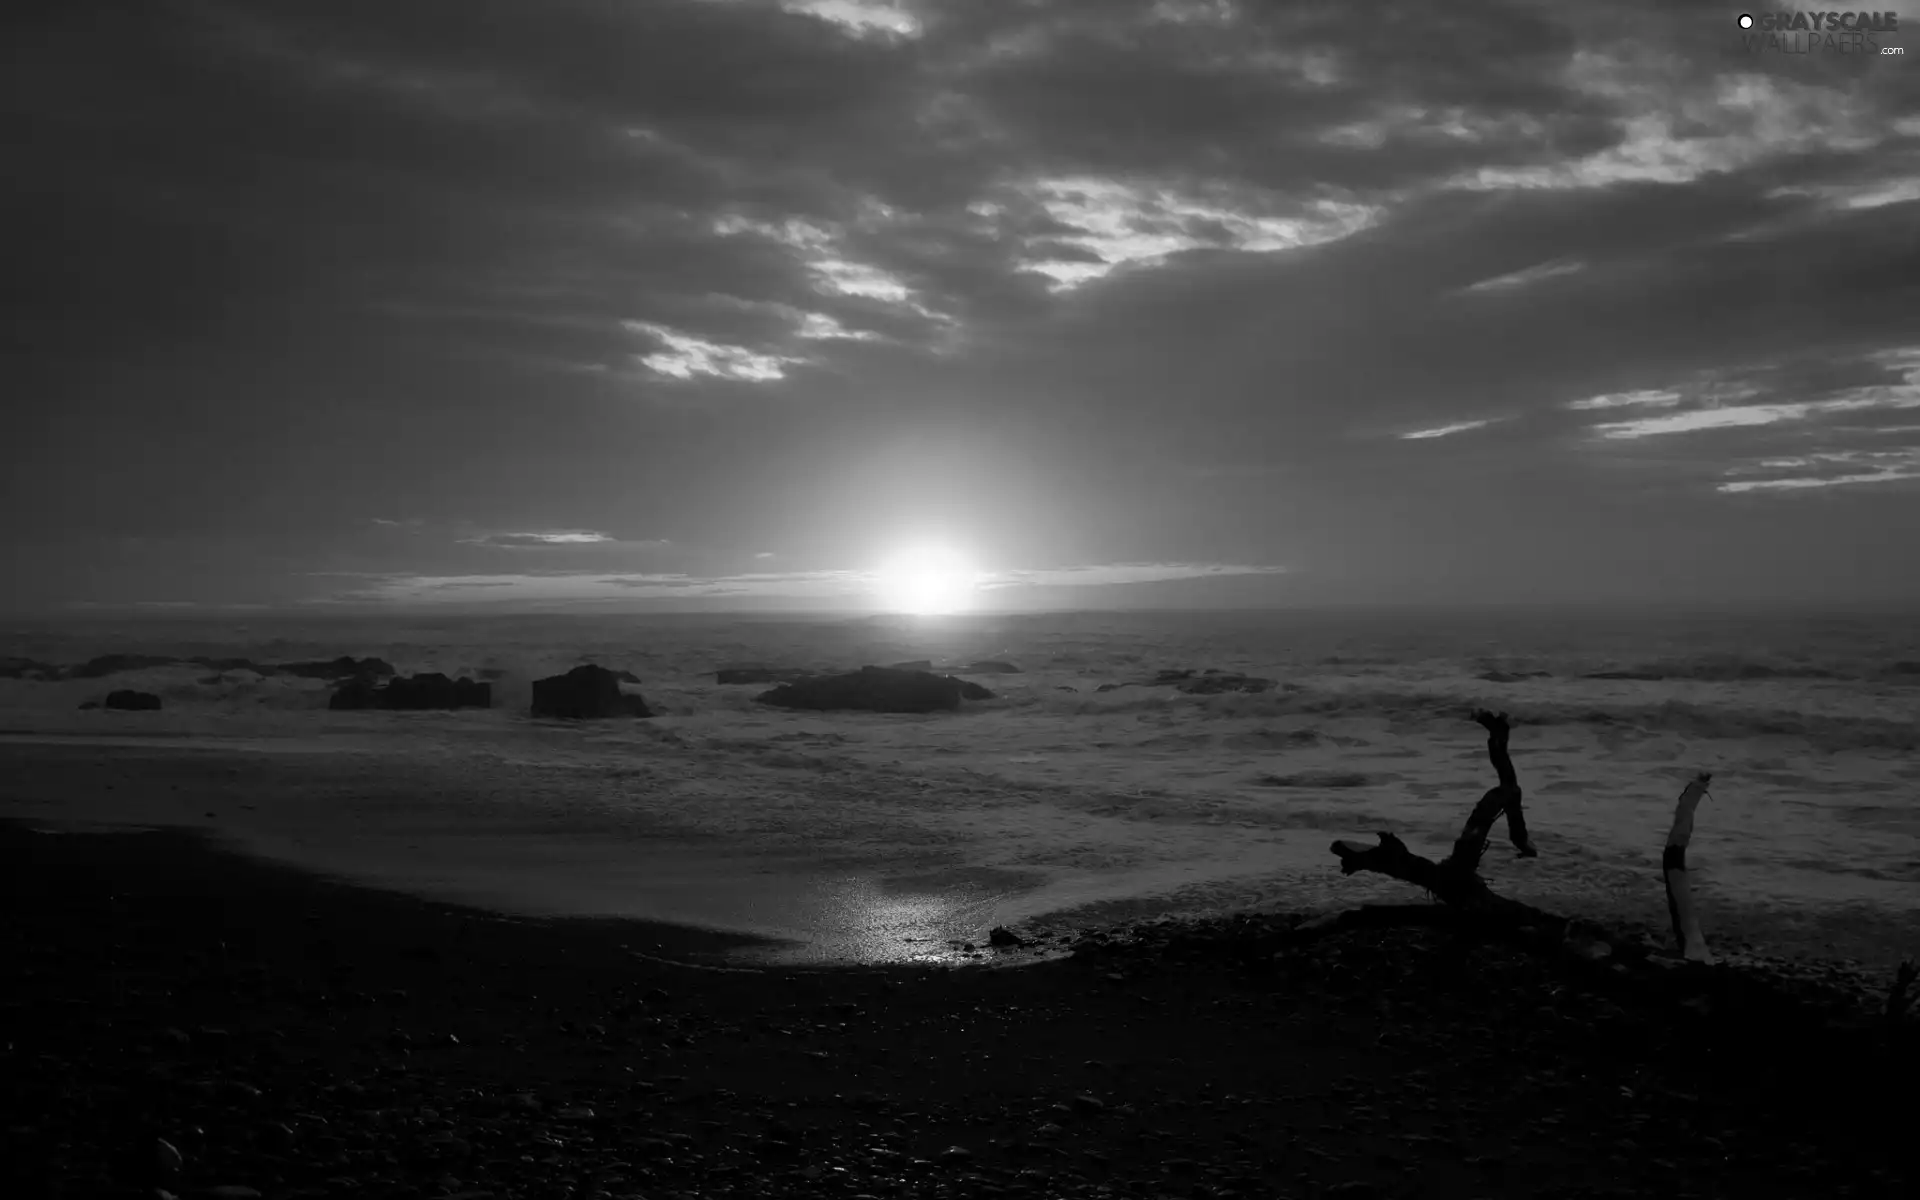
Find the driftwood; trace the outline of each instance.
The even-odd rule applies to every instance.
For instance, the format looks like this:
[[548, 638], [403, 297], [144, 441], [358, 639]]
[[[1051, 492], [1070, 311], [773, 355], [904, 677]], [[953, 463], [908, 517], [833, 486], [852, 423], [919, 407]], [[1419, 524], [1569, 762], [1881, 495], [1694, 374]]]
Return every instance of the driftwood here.
[[[1711, 773], [1701, 772], [1683, 789], [1663, 854], [1662, 869], [1677, 960], [1652, 957], [1647, 941], [1618, 935], [1594, 923], [1561, 917], [1494, 893], [1477, 873], [1494, 820], [1504, 813], [1519, 857], [1537, 856], [1521, 812], [1521, 794], [1508, 750], [1510, 726], [1507, 716], [1476, 709], [1471, 717], [1489, 731], [1489, 753], [1500, 782], [1476, 803], [1447, 857], [1438, 862], [1414, 853], [1393, 832], [1378, 832], [1376, 846], [1341, 840], [1330, 846], [1345, 875], [1372, 870], [1424, 888], [1456, 916], [1544, 951], [1557, 952], [1616, 982], [1650, 984], [1669, 989], [1700, 1013], [1728, 1005], [1750, 1012], [1775, 1011], [1762, 983], [1729, 972], [1708, 950], [1691, 902], [1685, 859], [1698, 803], [1705, 796]], [[1887, 1037], [1912, 1042], [1907, 1014], [1919, 997], [1920, 967], [1910, 960], [1900, 963], [1879, 1018]], [[1350, 924], [1351, 920], [1329, 917], [1300, 927], [1303, 934]]]
[[1711, 964], [1714, 960], [1706, 944], [1692, 905], [1685, 858], [1686, 849], [1692, 834], [1695, 810], [1711, 779], [1710, 773], [1701, 772], [1685, 789], [1677, 802], [1675, 816], [1663, 855], [1662, 868], [1672, 929], [1676, 945], [1686, 960]]
[[1477, 710], [1471, 716], [1489, 732], [1489, 753], [1500, 782], [1476, 803], [1447, 858], [1438, 863], [1411, 852], [1397, 836], [1385, 831], [1376, 834], [1380, 844], [1370, 847], [1347, 841], [1335, 841], [1330, 849], [1340, 859], [1343, 874], [1372, 870], [1413, 883], [1448, 904], [1470, 910], [1514, 916], [1527, 915], [1544, 918], [1546, 914], [1492, 893], [1477, 873], [1494, 820], [1504, 813], [1508, 820], [1509, 836], [1521, 857], [1538, 856], [1522, 816], [1521, 793], [1508, 748], [1510, 724], [1506, 715]]
[[[1330, 849], [1340, 861], [1343, 875], [1372, 870], [1416, 885], [1449, 907], [1544, 949], [1557, 948], [1584, 960], [1612, 965], [1646, 960], [1644, 943], [1615, 934], [1594, 923], [1559, 916], [1493, 892], [1478, 873], [1494, 821], [1504, 814], [1518, 858], [1539, 855], [1523, 819], [1522, 794], [1509, 752], [1510, 722], [1506, 714], [1477, 709], [1470, 717], [1489, 731], [1489, 756], [1500, 782], [1477, 801], [1447, 857], [1437, 862], [1412, 852], [1397, 835], [1379, 831], [1377, 845], [1335, 840]], [[1698, 798], [1691, 786], [1681, 801], [1686, 821], [1677, 820], [1670, 840], [1683, 848], [1691, 831], [1691, 815]], [[1669, 896], [1680, 896], [1685, 925], [1698, 932], [1685, 891], [1684, 854], [1677, 879], [1669, 878]], [[1681, 918], [1676, 917], [1676, 932], [1684, 926]], [[1694, 785], [1704, 791], [1704, 777]]]

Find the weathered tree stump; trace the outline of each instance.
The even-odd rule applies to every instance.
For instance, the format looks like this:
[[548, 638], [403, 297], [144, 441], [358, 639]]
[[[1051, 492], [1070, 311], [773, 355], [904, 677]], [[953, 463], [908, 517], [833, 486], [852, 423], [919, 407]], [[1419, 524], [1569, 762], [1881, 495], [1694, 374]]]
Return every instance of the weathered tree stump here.
[[1685, 853], [1692, 834], [1695, 811], [1711, 779], [1710, 773], [1701, 772], [1684, 790], [1677, 802], [1675, 816], [1663, 855], [1662, 868], [1670, 919], [1676, 947], [1688, 961], [1712, 964], [1714, 959], [1705, 942], [1692, 903], [1685, 859]]

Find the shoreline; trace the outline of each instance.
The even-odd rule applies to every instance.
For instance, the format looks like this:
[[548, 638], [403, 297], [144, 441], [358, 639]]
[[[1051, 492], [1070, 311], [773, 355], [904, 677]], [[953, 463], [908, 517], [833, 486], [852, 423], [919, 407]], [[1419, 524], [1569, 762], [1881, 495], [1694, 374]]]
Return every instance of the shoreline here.
[[1732, 1197], [1895, 1196], [1910, 1182], [1900, 1105], [1874, 1098], [1915, 1052], [1780, 1011], [1714, 1013], [1590, 987], [1552, 963], [1430, 924], [1342, 928], [1303, 943], [1260, 921], [1148, 926], [1078, 939], [1074, 954], [1015, 971], [903, 966], [716, 970], [660, 960], [712, 952], [726, 936], [616, 920], [521, 920], [323, 880], [230, 854], [187, 832], [45, 835], [0, 822], [8, 901], [4, 1176], [14, 1195], [113, 1197], [248, 1188], [267, 1199], [375, 1195], [543, 1200], [554, 1197], [915, 1196], [1471, 1197], [1488, 1195]]
[[[1324, 849], [1331, 838], [1367, 828], [1365, 815], [1266, 836], [1217, 861], [1196, 841], [1184, 866], [1106, 865], [1104, 853], [1082, 870], [1023, 866], [1021, 859], [1056, 836], [1071, 846], [1089, 816], [1060, 811], [1050, 826], [994, 836], [1010, 809], [896, 805], [875, 788], [841, 804], [835, 778], [794, 780], [809, 790], [779, 797], [786, 827], [764, 841], [753, 827], [701, 829], [713, 803], [702, 793], [681, 806], [657, 800], [632, 809], [625, 779], [610, 793], [528, 794], [528, 789], [584, 787], [568, 778], [477, 767], [440, 746], [428, 757], [407, 757], [395, 745], [210, 747], [157, 744], [103, 754], [54, 740], [0, 743], [0, 768], [11, 776], [0, 817], [211, 829], [255, 854], [358, 884], [528, 915], [603, 914], [758, 935], [775, 961], [959, 959], [995, 925], [1064, 932], [1170, 915], [1325, 910], [1418, 898], [1405, 884], [1364, 876], [1342, 877]], [[1908, 912], [1843, 899], [1728, 895], [1714, 887], [1714, 863], [1738, 857], [1737, 843], [1716, 830], [1694, 887], [1709, 945], [1718, 953], [1742, 950], [1887, 972], [1914, 949]], [[1555, 822], [1543, 831], [1545, 858], [1521, 862], [1492, 854], [1486, 872], [1494, 890], [1547, 910], [1614, 924], [1662, 924], [1665, 911], [1655, 852], [1643, 866], [1584, 846]], [[672, 787], [681, 772], [643, 754], [634, 758], [644, 787]], [[1415, 846], [1440, 846], [1453, 834], [1415, 825], [1404, 830]], [[963, 841], [941, 842], [949, 817], [964, 823]], [[1143, 838], [1161, 827], [1140, 821], [1126, 836]], [[737, 805], [729, 818], [760, 819]], [[841, 823], [823, 827], [816, 810]]]

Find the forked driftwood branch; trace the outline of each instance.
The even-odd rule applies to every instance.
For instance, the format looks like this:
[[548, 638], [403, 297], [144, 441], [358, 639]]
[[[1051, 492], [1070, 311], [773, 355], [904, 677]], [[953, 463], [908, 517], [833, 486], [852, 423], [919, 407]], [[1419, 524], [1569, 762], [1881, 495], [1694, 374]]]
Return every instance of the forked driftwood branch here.
[[[1521, 791], [1509, 752], [1510, 722], [1506, 714], [1477, 710], [1470, 715], [1489, 732], [1489, 755], [1500, 781], [1476, 803], [1447, 857], [1438, 862], [1412, 852], [1398, 836], [1384, 831], [1377, 833], [1377, 846], [1342, 840], [1331, 845], [1345, 875], [1370, 870], [1419, 886], [1445, 904], [1507, 928], [1533, 932], [1541, 940], [1553, 939], [1591, 959], [1638, 955], [1642, 948], [1585, 922], [1565, 919], [1493, 892], [1478, 872], [1496, 818], [1506, 815], [1509, 835], [1520, 858], [1539, 855], [1524, 822]], [[1692, 910], [1685, 872], [1684, 851], [1691, 834], [1693, 812], [1710, 776], [1703, 773], [1683, 792], [1662, 865], [1677, 941], [1689, 960], [1711, 962]]]
[[1395, 834], [1378, 832], [1379, 844], [1371, 847], [1348, 841], [1335, 841], [1330, 849], [1340, 859], [1343, 874], [1373, 870], [1417, 885], [1448, 904], [1470, 910], [1545, 917], [1544, 913], [1492, 893], [1477, 873], [1495, 820], [1504, 813], [1507, 817], [1510, 837], [1520, 857], [1535, 857], [1538, 853], [1528, 833], [1521, 807], [1522, 797], [1508, 749], [1510, 723], [1507, 714], [1476, 710], [1471, 717], [1489, 731], [1489, 754], [1500, 780], [1497, 786], [1488, 790], [1473, 808], [1447, 859], [1437, 862], [1411, 852]]
[[[1804, 1008], [1759, 977], [1750, 978], [1714, 963], [1692, 905], [1685, 860], [1696, 811], [1712, 776], [1702, 771], [1681, 792], [1661, 863], [1677, 958], [1655, 957], [1646, 939], [1618, 934], [1589, 921], [1571, 920], [1494, 893], [1477, 872], [1494, 821], [1504, 812], [1512, 841], [1523, 858], [1536, 854], [1520, 812], [1520, 790], [1507, 753], [1508, 717], [1481, 710], [1471, 715], [1489, 731], [1489, 752], [1501, 782], [1477, 801], [1448, 856], [1438, 861], [1414, 853], [1393, 832], [1378, 832], [1376, 846], [1337, 840], [1330, 846], [1345, 875], [1372, 870], [1418, 886], [1468, 921], [1542, 951], [1582, 961], [1581, 968], [1625, 985], [1651, 987], [1717, 1023], [1739, 1013], [1737, 1026], [1763, 1038]], [[1920, 967], [1910, 960], [1899, 966], [1876, 1025], [1884, 1048], [1920, 1047], [1920, 1031], [1905, 1016], [1920, 998]], [[1338, 918], [1328, 917], [1301, 926], [1302, 933], [1343, 924]]]

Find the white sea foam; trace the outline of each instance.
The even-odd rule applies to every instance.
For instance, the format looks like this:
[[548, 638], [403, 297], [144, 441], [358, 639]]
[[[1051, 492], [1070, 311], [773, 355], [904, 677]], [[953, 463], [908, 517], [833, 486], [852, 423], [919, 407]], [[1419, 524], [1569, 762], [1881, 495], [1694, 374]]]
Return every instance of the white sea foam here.
[[[532, 910], [627, 913], [800, 938], [802, 955], [873, 958], [921, 956], [996, 924], [1068, 910], [1104, 914], [1312, 905], [1406, 894], [1394, 881], [1338, 875], [1327, 842], [1392, 829], [1418, 848], [1442, 851], [1493, 774], [1467, 708], [1487, 704], [1515, 715], [1513, 749], [1541, 859], [1487, 859], [1501, 891], [1570, 912], [1660, 920], [1659, 853], [1676, 794], [1696, 769], [1717, 773], [1691, 856], [1705, 922], [1796, 950], [1858, 927], [1861, 947], [1895, 946], [1920, 926], [1920, 671], [1920, 630], [1899, 621], [1360, 615], [1081, 614], [917, 620], [563, 619], [100, 624], [15, 630], [6, 652], [67, 664], [108, 652], [247, 657], [262, 662], [378, 653], [405, 671], [502, 669], [499, 709], [448, 713], [329, 713], [318, 682], [178, 666], [58, 683], [0, 680], [0, 731], [34, 766], [0, 796], [0, 814], [212, 824], [250, 848], [348, 876]], [[738, 662], [832, 668], [919, 658], [1013, 660], [1025, 673], [981, 678], [999, 698], [936, 716], [792, 713], [755, 704], [760, 688], [715, 685], [713, 669]], [[524, 716], [530, 679], [588, 660], [635, 671], [656, 719], [571, 726]], [[1270, 693], [1187, 696], [1167, 687], [1094, 690], [1170, 667], [1237, 669], [1279, 681]], [[162, 694], [160, 714], [76, 710], [114, 686]]]

